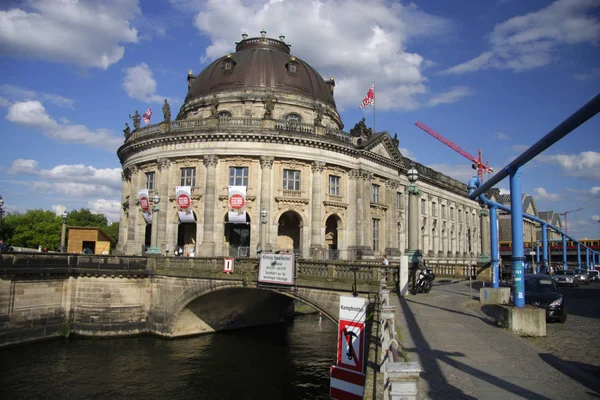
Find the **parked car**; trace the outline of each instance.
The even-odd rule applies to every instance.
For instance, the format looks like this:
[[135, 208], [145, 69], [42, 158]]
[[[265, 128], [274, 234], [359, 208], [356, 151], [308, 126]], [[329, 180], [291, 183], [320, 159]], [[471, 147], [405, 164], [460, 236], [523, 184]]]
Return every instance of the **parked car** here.
[[554, 280], [549, 275], [535, 274], [525, 274], [525, 299], [526, 303], [546, 310], [546, 321], [555, 321], [563, 323], [567, 320], [567, 311], [564, 302], [563, 294]]
[[576, 269], [578, 270], [575, 270], [575, 275], [576, 279], [579, 284], [586, 284], [586, 285], [590, 283], [589, 276], [587, 270], [580, 269]]
[[594, 282], [596, 283], [600, 282], [600, 279], [599, 272], [595, 270], [589, 270], [588, 273], [589, 278], [590, 282]]
[[575, 274], [573, 270], [558, 270], [553, 274], [553, 278], [556, 283], [560, 285], [565, 285], [578, 286], [578, 283], [575, 277]]

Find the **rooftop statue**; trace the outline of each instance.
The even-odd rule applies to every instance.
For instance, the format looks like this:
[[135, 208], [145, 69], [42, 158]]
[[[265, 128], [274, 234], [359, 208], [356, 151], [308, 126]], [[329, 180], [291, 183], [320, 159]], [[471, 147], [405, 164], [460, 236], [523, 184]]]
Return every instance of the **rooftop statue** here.
[[123, 130], [125, 139], [126, 139], [131, 135], [131, 131], [129, 126], [127, 122], [125, 125], [125, 129]]
[[365, 118], [362, 118], [350, 131], [350, 135], [354, 137], [360, 137], [369, 138], [371, 137], [373, 133], [371, 128], [367, 128], [367, 127], [365, 123]]
[[129, 115], [129, 118], [133, 120], [134, 130], [136, 130], [140, 128], [140, 124], [141, 118], [138, 112], [138, 110], [136, 110], [133, 116]]
[[162, 110], [164, 118], [164, 122], [170, 122], [171, 118], [171, 113], [170, 106], [167, 101], [167, 99], [164, 100], [164, 106], [163, 104]]
[[216, 96], [213, 95], [210, 105], [210, 117], [218, 117], [218, 108], [217, 110], [218, 105], [218, 101], [216, 97]]
[[264, 103], [265, 112], [264, 113], [264, 118], [267, 119], [272, 119], [272, 113], [274, 109], [274, 101], [273, 97], [270, 96], [263, 99]]
[[314, 124], [318, 126], [320, 126], [322, 125], [323, 113], [323, 106], [318, 104], [316, 107], [316, 116], [314, 120]]

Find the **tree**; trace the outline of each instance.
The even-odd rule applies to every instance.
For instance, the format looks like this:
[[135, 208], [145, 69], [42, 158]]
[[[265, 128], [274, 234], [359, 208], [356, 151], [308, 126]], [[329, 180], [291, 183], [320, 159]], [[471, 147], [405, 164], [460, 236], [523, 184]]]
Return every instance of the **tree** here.
[[28, 210], [25, 214], [13, 213], [8, 214], [3, 221], [4, 227], [3, 231], [8, 243], [13, 246], [32, 248], [42, 247], [54, 250], [59, 247], [60, 243], [61, 225], [62, 219], [53, 212], [39, 209], [37, 210]]
[[109, 235], [111, 242], [111, 249], [115, 248], [119, 238], [119, 222], [115, 222], [103, 228], [103, 231]]
[[96, 214], [92, 213], [89, 209], [82, 209], [69, 212], [67, 216], [67, 226], [88, 227], [106, 227], [108, 224], [108, 220], [104, 214]]

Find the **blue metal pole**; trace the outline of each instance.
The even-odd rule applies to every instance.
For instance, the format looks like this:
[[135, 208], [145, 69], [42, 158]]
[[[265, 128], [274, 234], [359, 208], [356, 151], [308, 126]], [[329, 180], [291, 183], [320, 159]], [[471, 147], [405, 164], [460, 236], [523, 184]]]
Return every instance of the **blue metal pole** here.
[[586, 270], [589, 270], [590, 268], [590, 257], [589, 248], [586, 247]]
[[540, 245], [541, 241], [539, 239], [536, 243], [536, 262], [539, 267], [540, 264]]
[[567, 250], [566, 237], [563, 233], [562, 238], [562, 245], [563, 249], [562, 253], [563, 257], [563, 269], [566, 270], [567, 268]]
[[[547, 228], [547, 224], [542, 224], [542, 237], [543, 255], [543, 259], [542, 263], [546, 268], [548, 265], [548, 247]], [[538, 252], [539, 254], [539, 250], [538, 248]]]
[[493, 206], [489, 206], [490, 216], [490, 227], [491, 249], [492, 282], [492, 288], [499, 288], [499, 257], [498, 236], [497, 213], [497, 207]]
[[510, 173], [511, 209], [512, 247], [513, 274], [514, 280], [514, 306], [518, 308], [523, 308], [525, 304], [524, 275], [524, 258], [523, 221], [522, 198], [522, 190], [520, 180], [522, 172], [521, 167], [518, 167]]
[[577, 255], [578, 261], [577, 259], [578, 265], [578, 269], [581, 269], [581, 245], [578, 241], [577, 244]]

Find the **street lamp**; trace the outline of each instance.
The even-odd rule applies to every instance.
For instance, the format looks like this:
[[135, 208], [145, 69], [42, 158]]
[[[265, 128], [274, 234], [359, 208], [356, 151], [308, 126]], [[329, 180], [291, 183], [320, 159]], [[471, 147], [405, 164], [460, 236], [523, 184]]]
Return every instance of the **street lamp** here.
[[419, 178], [419, 174], [415, 164], [413, 163], [407, 173], [407, 177], [410, 183], [407, 188], [407, 192], [409, 197], [408, 202], [408, 248], [405, 254], [408, 258], [410, 274], [401, 271], [400, 284], [400, 290], [401, 294], [405, 294], [408, 289], [408, 281], [412, 279], [414, 285], [416, 270], [418, 269], [422, 259], [418, 241], [419, 227], [419, 205], [420, 191], [416, 183]]
[[67, 213], [65, 209], [62, 214], [62, 227], [61, 234], [60, 247], [59, 251], [62, 253], [66, 253], [66, 248], [65, 244], [66, 240], [66, 231]]
[[412, 185], [413, 184], [417, 182], [419, 178], [419, 174], [415, 164], [414, 163], [410, 166], [412, 167], [407, 171], [407, 177], [409, 181]]
[[4, 201], [1, 195], [0, 196], [0, 233], [2, 230], [2, 223], [4, 212], [3, 208]]
[[152, 206], [152, 210], [154, 214], [152, 218], [151, 231], [151, 246], [147, 249], [146, 254], [160, 255], [161, 253], [160, 249], [157, 244], [158, 234], [158, 222], [159, 216], [158, 214], [160, 210], [160, 205], [159, 207], [160, 199], [159, 195], [156, 191], [152, 198], [153, 205]]

